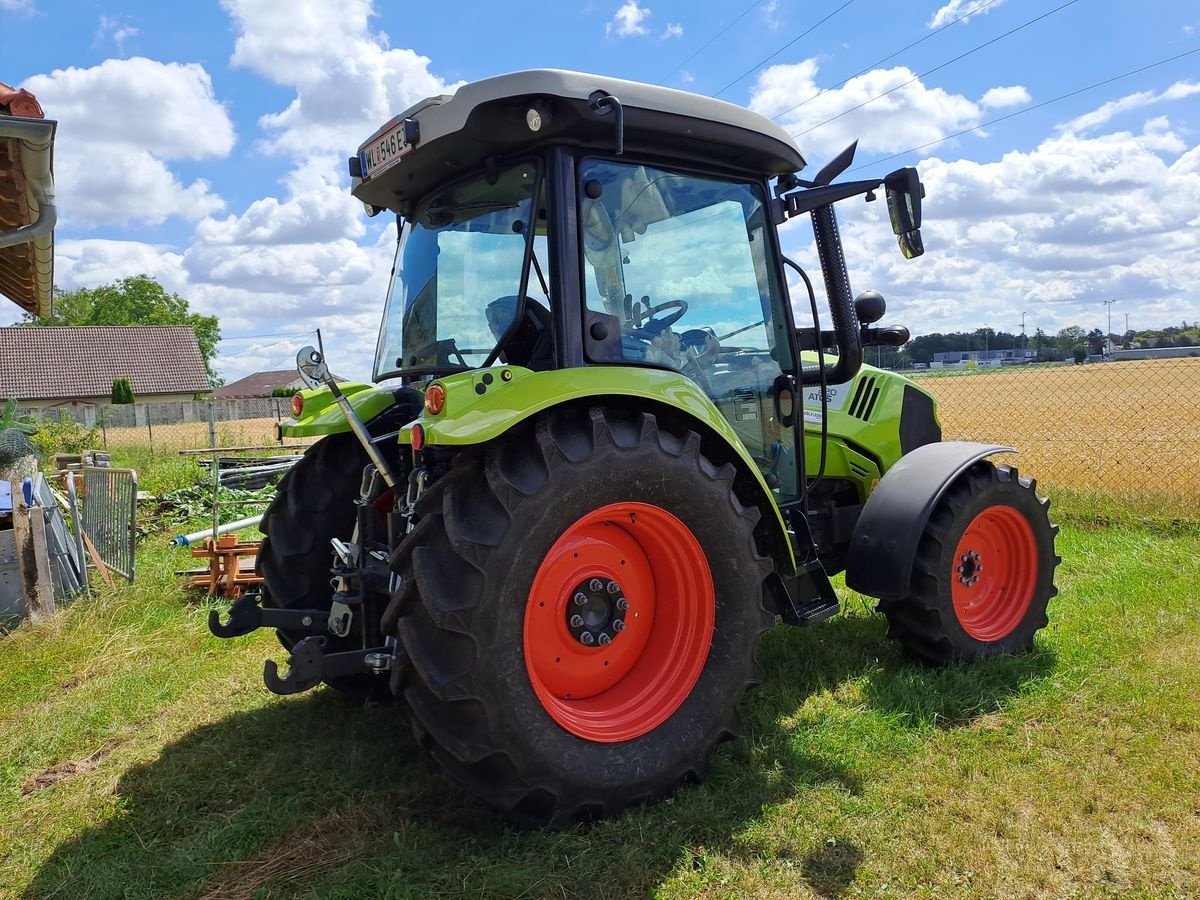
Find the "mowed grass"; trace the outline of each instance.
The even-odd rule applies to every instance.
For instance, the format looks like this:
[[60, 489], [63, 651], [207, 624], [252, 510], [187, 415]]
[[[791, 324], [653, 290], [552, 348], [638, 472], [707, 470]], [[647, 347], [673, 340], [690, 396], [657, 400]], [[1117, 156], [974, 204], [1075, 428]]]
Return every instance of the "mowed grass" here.
[[762, 647], [765, 680], [744, 705], [743, 737], [717, 751], [706, 782], [620, 819], [553, 833], [511, 830], [442, 777], [414, 745], [402, 707], [351, 708], [328, 689], [286, 699], [269, 696], [259, 681], [262, 658], [283, 654], [269, 633], [223, 642], [207, 636], [207, 603], [183, 597], [172, 569], [191, 562], [156, 542], [144, 547], [137, 583], [74, 605], [53, 623], [0, 636], [0, 897], [630, 897], [886, 897], [1197, 896], [1200, 891], [1200, 622], [1196, 614], [1197, 534], [1067, 527], [1059, 537], [1061, 592], [1034, 654], [933, 671], [904, 661], [864, 598], [846, 593], [844, 615], [808, 630], [774, 628]]
[[1130, 512], [1152, 518], [1195, 518], [1200, 501], [1200, 411], [1200, 357], [1080, 365], [947, 372], [918, 376], [918, 382], [936, 395], [945, 438], [993, 441], [1020, 449], [1015, 462], [1055, 496], [1070, 498], [1072, 507], [1086, 506], [1088, 513], [1119, 517]]

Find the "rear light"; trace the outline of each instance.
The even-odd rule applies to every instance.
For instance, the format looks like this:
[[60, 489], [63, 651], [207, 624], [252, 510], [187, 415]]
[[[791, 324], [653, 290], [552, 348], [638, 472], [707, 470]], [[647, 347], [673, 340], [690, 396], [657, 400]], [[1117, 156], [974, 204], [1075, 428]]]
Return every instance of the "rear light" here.
[[297, 418], [302, 417], [304, 405], [304, 398], [298, 393], [292, 397], [291, 404], [291, 409], [293, 417]]
[[446, 397], [445, 389], [441, 384], [435, 383], [428, 388], [425, 394], [424, 403], [424, 407], [429, 414], [435, 416], [441, 413], [445, 407]]
[[411, 430], [411, 446], [414, 451], [419, 451], [423, 448], [425, 436], [423, 427], [419, 424], [414, 424]]

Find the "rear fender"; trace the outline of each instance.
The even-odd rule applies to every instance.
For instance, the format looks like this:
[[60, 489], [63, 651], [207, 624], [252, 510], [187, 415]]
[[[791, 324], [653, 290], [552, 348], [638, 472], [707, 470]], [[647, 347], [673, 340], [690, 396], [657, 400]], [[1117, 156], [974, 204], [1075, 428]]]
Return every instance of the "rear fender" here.
[[695, 383], [677, 372], [629, 366], [595, 366], [538, 372], [514, 366], [499, 366], [451, 375], [434, 381], [445, 390], [444, 408], [436, 416], [423, 409], [420, 418], [401, 429], [400, 442], [411, 443], [412, 428], [420, 423], [427, 447], [470, 446], [493, 440], [536, 413], [567, 403], [616, 397], [642, 401], [648, 407], [658, 404], [686, 414], [699, 428], [727, 444], [740, 467], [752, 476], [764, 524], [771, 529], [771, 541], [779, 567], [789, 574], [795, 571], [794, 558], [781, 512], [757, 465], [720, 411]]
[[918, 544], [933, 510], [951, 484], [974, 463], [995, 453], [1016, 452], [1015, 448], [980, 443], [952, 441], [923, 445], [906, 454], [886, 473], [868, 499], [856, 524], [846, 558], [845, 579], [847, 586], [858, 592], [881, 599], [902, 599], [910, 594], [911, 575]]

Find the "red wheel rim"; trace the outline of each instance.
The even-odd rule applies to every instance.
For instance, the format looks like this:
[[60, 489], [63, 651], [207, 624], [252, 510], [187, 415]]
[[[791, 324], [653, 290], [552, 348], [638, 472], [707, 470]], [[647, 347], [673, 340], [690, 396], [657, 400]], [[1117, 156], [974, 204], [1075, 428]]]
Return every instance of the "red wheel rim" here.
[[980, 641], [993, 642], [1005, 638], [1016, 628], [1030, 608], [1036, 586], [1038, 566], [1038, 550], [1033, 530], [1026, 518], [1013, 507], [995, 506], [982, 511], [970, 522], [957, 546], [953, 565], [951, 591], [955, 613], [961, 626], [968, 635]]
[[[624, 742], [648, 733], [669, 718], [690, 694], [706, 662], [714, 628], [715, 596], [708, 560], [692, 532], [673, 514], [647, 503], [625, 502], [600, 507], [571, 524], [548, 552], [534, 579], [527, 604], [523, 632], [526, 668], [536, 695], [549, 716], [571, 734], [596, 742]], [[593, 623], [603, 619], [605, 603], [610, 601], [606, 626], [572, 625], [581, 609]], [[581, 628], [589, 634], [609, 635], [610, 643], [587, 645], [581, 641]], [[580, 592], [589, 597], [586, 608], [579, 605]], [[616, 618], [622, 617], [623, 627], [617, 632]], [[622, 598], [628, 603], [625, 609], [616, 608]], [[603, 587], [592, 591], [593, 579]]]

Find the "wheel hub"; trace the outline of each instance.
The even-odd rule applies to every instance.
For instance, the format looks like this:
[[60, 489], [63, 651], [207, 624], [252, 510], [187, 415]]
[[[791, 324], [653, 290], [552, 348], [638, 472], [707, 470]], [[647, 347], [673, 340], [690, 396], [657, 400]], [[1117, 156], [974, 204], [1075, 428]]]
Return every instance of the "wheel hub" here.
[[566, 607], [567, 626], [570, 633], [578, 642], [586, 646], [607, 646], [626, 628], [625, 618], [629, 605], [621, 587], [617, 582], [606, 577], [592, 577], [579, 583], [572, 593], [572, 600]]
[[959, 582], [963, 585], [969, 587], [977, 584], [980, 579], [979, 573], [983, 571], [982, 556], [973, 549], [968, 549], [959, 557], [959, 563], [956, 567]]

